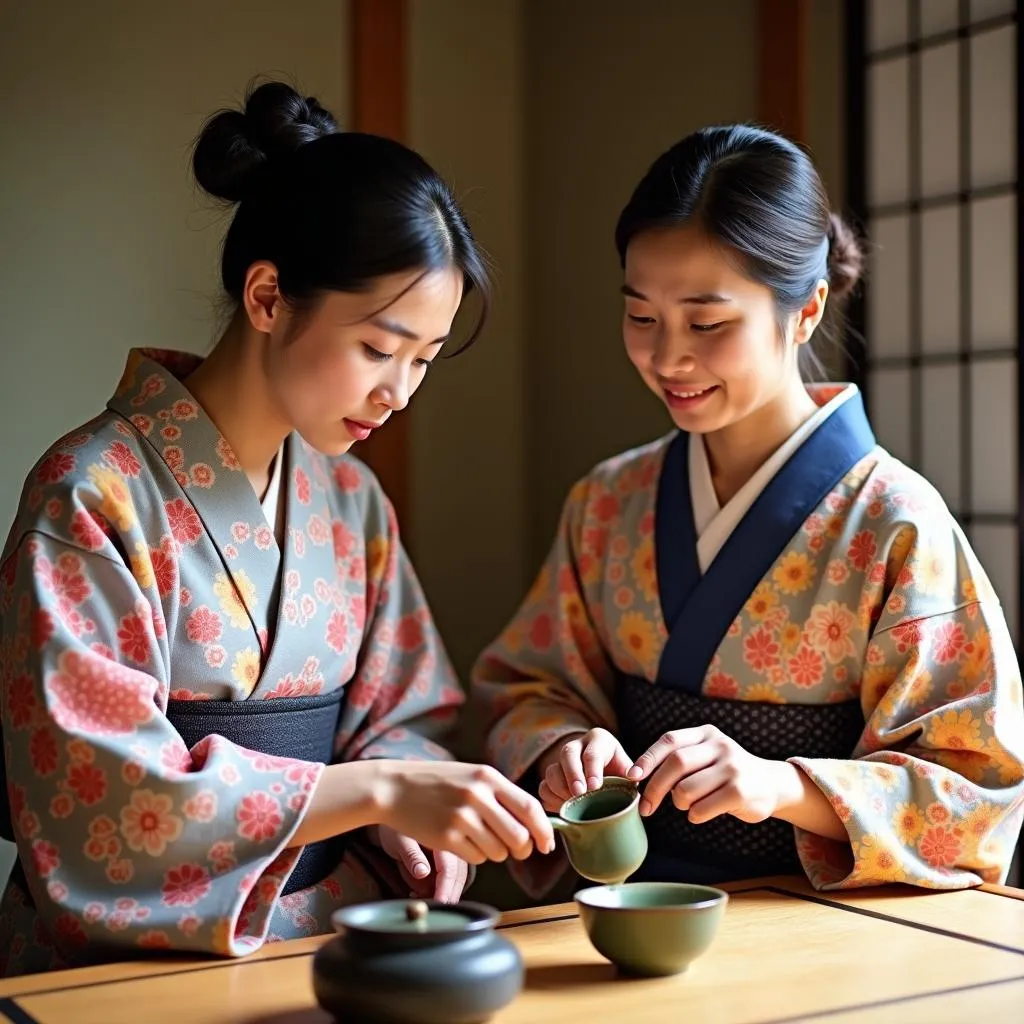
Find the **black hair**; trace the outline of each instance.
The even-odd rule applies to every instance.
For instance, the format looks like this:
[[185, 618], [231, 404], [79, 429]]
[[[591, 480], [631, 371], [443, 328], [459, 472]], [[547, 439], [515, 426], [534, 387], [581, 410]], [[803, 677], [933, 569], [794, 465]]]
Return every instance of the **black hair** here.
[[463, 276], [465, 293], [476, 292], [481, 310], [462, 351], [478, 338], [490, 310], [492, 290], [487, 264], [448, 185], [420, 155], [397, 141], [369, 134], [341, 131], [332, 115], [312, 97], [304, 97], [287, 83], [271, 81], [249, 88], [243, 108], [219, 110], [208, 118], [194, 144], [192, 163], [196, 181], [208, 194], [238, 205], [224, 240], [221, 263], [222, 287], [236, 303], [240, 302], [248, 268], [257, 260], [268, 260], [277, 267], [279, 288], [284, 299], [297, 311], [310, 307], [327, 291], [358, 292], [367, 290], [376, 278], [395, 273], [456, 268]]
[[[778, 313], [783, 317], [802, 308], [812, 296], [819, 280], [827, 280], [831, 299], [841, 300], [851, 292], [862, 273], [863, 255], [857, 236], [838, 214], [831, 211], [825, 189], [810, 157], [798, 145], [772, 132], [745, 124], [704, 128], [687, 136], [657, 158], [636, 188], [618, 220], [614, 239], [623, 266], [629, 241], [645, 230], [695, 223], [712, 239], [737, 255], [744, 274], [771, 290]], [[800, 359], [815, 361], [809, 346], [803, 346]]]

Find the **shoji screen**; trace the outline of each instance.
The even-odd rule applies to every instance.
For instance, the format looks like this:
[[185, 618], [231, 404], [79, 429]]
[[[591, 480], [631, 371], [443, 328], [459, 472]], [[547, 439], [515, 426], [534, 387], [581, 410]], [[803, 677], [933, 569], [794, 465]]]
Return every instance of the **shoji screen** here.
[[864, 0], [848, 5], [851, 203], [862, 219], [871, 244], [870, 269], [861, 308], [865, 364], [858, 368], [879, 441], [934, 482], [967, 531], [1002, 600], [1019, 649], [1022, 641], [1019, 391], [1020, 373], [1018, 155], [1018, 4], [1011, 0]]

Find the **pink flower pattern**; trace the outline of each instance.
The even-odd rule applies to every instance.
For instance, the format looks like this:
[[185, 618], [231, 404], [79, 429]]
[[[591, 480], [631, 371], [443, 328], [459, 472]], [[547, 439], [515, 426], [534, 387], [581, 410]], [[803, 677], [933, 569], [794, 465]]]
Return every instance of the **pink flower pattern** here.
[[[0, 908], [0, 939], [9, 951], [8, 974], [68, 963], [94, 943], [117, 943], [127, 957], [140, 947], [238, 955], [265, 941], [330, 929], [330, 913], [345, 903], [400, 894], [400, 879], [389, 860], [373, 846], [347, 857], [290, 912], [280, 905], [280, 892], [299, 852], [285, 847], [322, 769], [317, 763], [256, 755], [214, 737], [187, 751], [163, 713], [167, 700], [222, 700], [243, 697], [232, 669], [257, 653], [258, 669], [250, 699], [308, 696], [347, 686], [368, 697], [345, 702], [334, 747], [339, 757], [447, 758], [438, 743], [463, 697], [431, 622], [420, 586], [400, 547], [391, 507], [373, 476], [355, 459], [321, 457], [296, 436], [289, 439], [287, 542], [280, 551], [266, 522], [248, 512], [251, 490], [230, 447], [172, 372], [189, 373], [196, 359], [183, 355], [133, 351], [112, 408], [39, 460], [0, 565], [0, 704], [5, 741], [10, 745], [12, 817], [40, 899], [9, 925], [6, 901]], [[131, 503], [111, 508], [112, 523], [73, 496], [93, 492], [89, 469], [119, 479]], [[271, 586], [281, 572], [282, 621], [271, 620]], [[238, 908], [239, 874], [251, 878], [244, 910]], [[223, 552], [235, 549], [227, 587]], [[371, 877], [359, 857], [369, 857], [378, 868]], [[378, 879], [392, 879], [394, 891], [381, 890]], [[78, 886], [104, 899], [82, 898]], [[238, 616], [239, 596], [249, 614]]]

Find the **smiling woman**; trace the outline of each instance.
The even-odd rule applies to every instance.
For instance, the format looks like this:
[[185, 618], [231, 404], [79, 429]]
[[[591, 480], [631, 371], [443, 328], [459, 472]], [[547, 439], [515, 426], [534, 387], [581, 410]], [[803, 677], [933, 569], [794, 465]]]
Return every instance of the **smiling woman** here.
[[18, 862], [0, 904], [0, 965], [10, 975], [160, 948], [243, 955], [266, 941], [329, 930], [332, 911], [347, 903], [409, 892], [457, 900], [473, 865], [550, 848], [554, 839], [539, 802], [487, 767], [455, 763], [440, 744], [464, 699], [399, 534], [394, 512], [374, 475], [347, 451], [406, 405], [445, 343], [467, 292], [487, 301], [490, 287], [481, 255], [448, 187], [420, 156], [395, 141], [339, 131], [327, 110], [283, 83], [269, 82], [252, 92], [243, 108], [214, 114], [200, 133], [193, 156], [196, 179], [209, 193], [237, 206], [224, 243], [221, 280], [236, 309], [208, 358], [135, 348], [106, 411], [54, 445], [31, 471], [0, 565], [0, 720], [5, 758], [0, 833], [18, 844]]
[[[799, 366], [831, 303], [851, 289], [861, 268], [858, 243], [830, 206], [806, 152], [778, 135], [746, 126], [704, 128], [656, 159], [620, 215], [615, 240], [624, 271], [624, 341], [629, 358], [678, 428], [660, 440], [602, 462], [571, 490], [548, 562], [511, 625], [480, 658], [473, 672], [493, 762], [514, 779], [529, 778], [549, 810], [615, 774], [641, 782], [651, 852], [639, 878], [704, 882], [803, 871], [819, 889], [903, 882], [930, 888], [956, 888], [1005, 879], [1024, 810], [1024, 724], [1020, 672], [1001, 608], [978, 558], [934, 488], [876, 444], [855, 386], [806, 384]], [[534, 894], [544, 891], [565, 864], [539, 858], [513, 868]]]

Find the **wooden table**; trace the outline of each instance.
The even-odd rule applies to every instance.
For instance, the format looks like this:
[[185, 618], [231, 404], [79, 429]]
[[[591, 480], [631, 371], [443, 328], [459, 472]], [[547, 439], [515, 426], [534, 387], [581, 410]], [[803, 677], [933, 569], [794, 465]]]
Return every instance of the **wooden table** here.
[[[686, 974], [669, 979], [625, 980], [591, 948], [570, 903], [505, 914], [501, 928], [521, 949], [528, 968], [525, 991], [493, 1024], [531, 1024], [612, 1021], [618, 1024], [782, 1024], [788, 1022], [967, 1024], [1024, 1020], [1024, 891], [995, 886], [950, 893], [927, 893], [906, 888], [864, 890], [850, 894], [817, 894], [801, 879], [777, 878], [730, 885], [731, 903], [714, 945]], [[159, 1024], [329, 1024], [330, 1018], [317, 1008], [311, 989], [311, 957], [325, 936], [271, 945], [245, 960], [138, 961], [0, 982], [0, 1020], [18, 1024], [133, 1024], [142, 1020]]]

